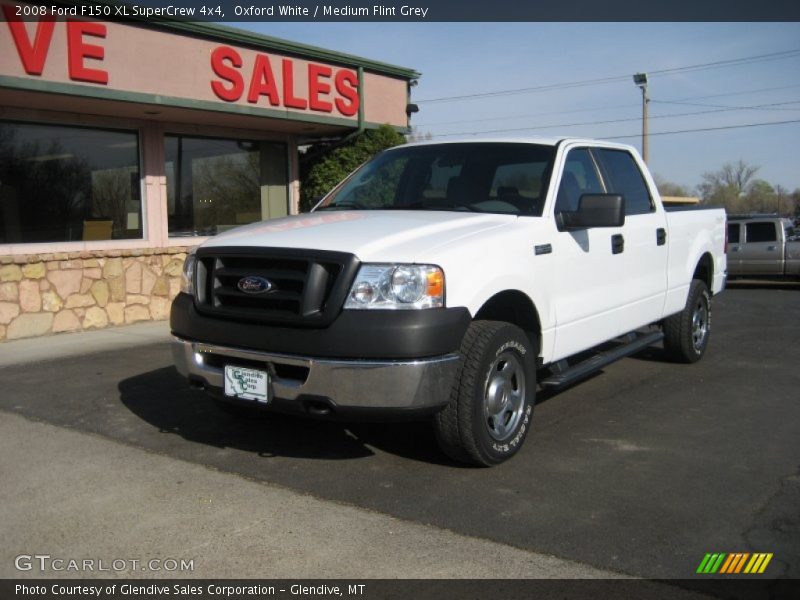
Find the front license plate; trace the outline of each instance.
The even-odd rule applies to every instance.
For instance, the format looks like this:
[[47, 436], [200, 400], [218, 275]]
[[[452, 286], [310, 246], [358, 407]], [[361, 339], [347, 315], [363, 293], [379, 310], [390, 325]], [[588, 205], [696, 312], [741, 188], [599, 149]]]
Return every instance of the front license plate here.
[[227, 365], [224, 370], [225, 380], [225, 395], [265, 403], [269, 400], [268, 392], [269, 386], [269, 374], [265, 371], [249, 368]]

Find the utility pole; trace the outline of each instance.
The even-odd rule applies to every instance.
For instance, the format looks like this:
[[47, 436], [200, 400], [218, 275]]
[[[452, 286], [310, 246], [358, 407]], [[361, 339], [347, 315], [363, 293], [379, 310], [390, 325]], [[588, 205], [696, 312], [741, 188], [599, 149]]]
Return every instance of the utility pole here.
[[648, 77], [646, 73], [638, 73], [633, 75], [634, 83], [641, 89], [642, 95], [642, 157], [645, 163], [647, 163], [649, 158], [648, 137], [648, 109], [649, 99], [647, 91]]

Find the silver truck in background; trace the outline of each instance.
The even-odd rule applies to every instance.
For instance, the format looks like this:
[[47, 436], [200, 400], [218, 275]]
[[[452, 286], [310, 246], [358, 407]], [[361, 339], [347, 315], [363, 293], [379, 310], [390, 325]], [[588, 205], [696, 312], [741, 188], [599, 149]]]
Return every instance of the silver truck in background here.
[[762, 215], [729, 215], [727, 227], [727, 261], [729, 277], [751, 276], [756, 277], [800, 277], [800, 241], [792, 235], [794, 227], [790, 220], [776, 216]]

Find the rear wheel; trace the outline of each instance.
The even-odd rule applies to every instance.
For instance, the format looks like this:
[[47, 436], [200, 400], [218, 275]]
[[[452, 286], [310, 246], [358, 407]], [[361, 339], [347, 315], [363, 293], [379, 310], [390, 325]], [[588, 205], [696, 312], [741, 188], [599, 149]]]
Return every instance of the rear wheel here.
[[693, 363], [701, 359], [707, 348], [711, 330], [711, 296], [707, 286], [703, 281], [696, 279], [691, 283], [686, 305], [682, 311], [665, 319], [663, 328], [665, 337], [664, 346], [669, 358], [678, 362]]
[[470, 326], [461, 345], [462, 365], [460, 375], [454, 384], [448, 406], [435, 416], [435, 428], [438, 442], [447, 455], [458, 461], [480, 466], [489, 466], [507, 460], [519, 450], [530, 428], [536, 388], [535, 354], [530, 340], [522, 330], [509, 323], [494, 321], [475, 321]]

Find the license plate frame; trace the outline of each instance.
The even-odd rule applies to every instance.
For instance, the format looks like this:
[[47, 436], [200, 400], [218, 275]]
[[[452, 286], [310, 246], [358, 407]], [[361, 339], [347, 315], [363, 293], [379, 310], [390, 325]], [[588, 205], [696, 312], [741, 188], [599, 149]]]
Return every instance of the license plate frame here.
[[271, 380], [269, 372], [265, 369], [258, 369], [236, 365], [224, 365], [224, 392], [226, 396], [263, 404], [269, 403], [271, 399]]

